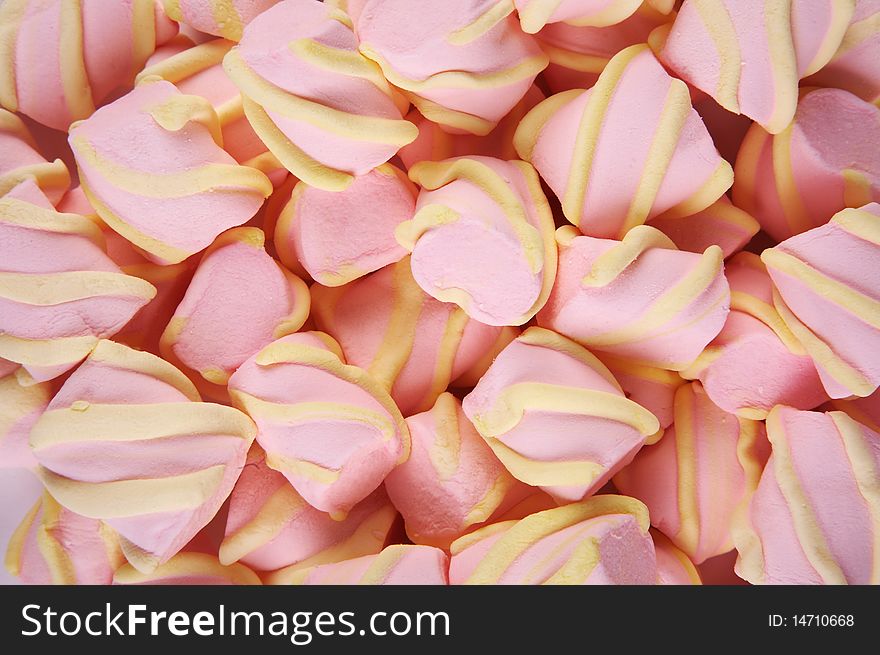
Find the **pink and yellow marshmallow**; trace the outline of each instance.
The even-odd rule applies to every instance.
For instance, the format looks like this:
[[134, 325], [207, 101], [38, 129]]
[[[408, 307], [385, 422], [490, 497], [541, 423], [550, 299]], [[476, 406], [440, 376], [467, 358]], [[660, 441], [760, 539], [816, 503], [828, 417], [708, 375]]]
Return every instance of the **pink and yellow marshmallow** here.
[[652, 585], [657, 583], [658, 575], [654, 546], [649, 531], [648, 510], [636, 499], [615, 495], [599, 495], [582, 502], [567, 505], [529, 515], [521, 520], [492, 524], [457, 540], [451, 545], [450, 584], [605, 585]]
[[245, 467], [231, 494], [224, 538], [219, 548], [219, 561], [226, 566], [239, 561], [257, 571], [303, 568], [379, 553], [385, 545], [398, 514], [381, 486], [355, 506], [344, 520], [338, 521], [308, 504], [296, 491], [284, 476], [267, 465], [265, 454], [259, 446], [253, 446]]
[[856, 0], [854, 13], [840, 45], [831, 60], [819, 71], [805, 80], [805, 84], [827, 87], [843, 88], [865, 100], [877, 104], [880, 100], [880, 59], [875, 55], [880, 44], [880, 2], [876, 0]]
[[819, 70], [830, 61], [840, 45], [853, 14], [855, 0], [760, 0], [746, 3], [735, 0], [684, 0], [660, 50], [660, 58], [681, 78], [712, 97], [723, 107], [734, 114], [746, 114], [773, 135], [783, 131], [793, 118], [797, 101], [799, 80]]
[[839, 212], [826, 224], [790, 238], [773, 248], [765, 250], [761, 256], [775, 285], [774, 304], [785, 323], [813, 360], [826, 391], [833, 398], [864, 397], [873, 393], [880, 384], [880, 289], [875, 275], [880, 261], [880, 204], [872, 203], [859, 209], [847, 209]]
[[294, 571], [281, 572], [268, 576], [266, 584], [283, 585], [448, 585], [448, 555], [440, 549], [422, 545], [401, 545], [390, 545], [380, 553]]
[[264, 249], [264, 233], [257, 227], [238, 227], [221, 234], [205, 252], [183, 298], [161, 337], [160, 348], [166, 360], [201, 377], [207, 387], [204, 391], [211, 397], [225, 397], [225, 386], [232, 373], [249, 357], [276, 339], [294, 333], [303, 325], [309, 312], [310, 300], [308, 288], [302, 280], [279, 265]]
[[654, 367], [678, 371], [687, 368], [720, 331], [729, 312], [730, 292], [723, 270], [722, 250], [713, 244], [701, 254], [679, 251], [668, 237], [651, 226], [636, 226], [620, 241], [581, 236], [572, 226], [565, 226], [556, 232], [560, 248], [559, 267], [556, 283], [547, 303], [538, 315], [539, 325], [556, 331], [590, 348]]
[[317, 327], [333, 336], [339, 343], [347, 361], [368, 371], [391, 395], [403, 414], [407, 416], [430, 409], [440, 394], [459, 376], [473, 373], [475, 368], [485, 371], [487, 354], [505, 335], [505, 330], [470, 319], [461, 307], [434, 299], [422, 290], [413, 278], [409, 256], [400, 261], [341, 287], [330, 288], [317, 285], [311, 286], [313, 318]]
[[614, 477], [614, 484], [620, 492], [639, 499], [648, 507], [652, 525], [661, 531], [696, 564], [730, 550], [733, 546], [731, 527], [734, 515], [756, 484], [769, 452], [762, 423], [736, 417], [721, 410], [711, 402], [698, 381], [679, 388], [676, 393], [674, 422], [657, 444], [640, 449], [632, 462]]
[[16, 186], [30, 177], [34, 178], [42, 191], [52, 203], [57, 203], [65, 193], [70, 183], [70, 175], [65, 164], [59, 158], [50, 163], [38, 152], [36, 143], [23, 121], [18, 116], [0, 108], [0, 196], [5, 195]]
[[360, 54], [350, 18], [340, 10], [314, 0], [284, 0], [258, 16], [245, 30], [241, 42], [224, 57], [224, 68], [242, 93], [245, 115], [256, 133], [283, 165], [298, 178], [313, 186], [332, 191], [344, 190], [357, 175], [363, 175], [392, 158], [400, 147], [413, 141], [418, 133], [414, 125], [402, 119], [409, 104], [385, 79], [377, 65]]
[[686, 216], [703, 210], [721, 197], [734, 181], [731, 166], [720, 157], [700, 117], [693, 108], [686, 83], [669, 76], [645, 44], [630, 46], [616, 54], [606, 65], [594, 87], [588, 90], [574, 89], [551, 96], [526, 115], [515, 134], [515, 147], [521, 158], [531, 163], [561, 202], [564, 215], [586, 235], [621, 239], [629, 229], [658, 217]]
[[412, 441], [412, 451], [409, 459], [391, 472], [385, 480], [385, 486], [391, 500], [404, 517], [407, 534], [414, 543], [430, 545], [446, 549], [452, 541], [471, 529], [504, 512], [529, 494], [529, 489], [510, 475], [463, 413], [460, 401], [449, 393], [442, 393], [429, 411], [406, 418]]
[[0, 358], [20, 364], [23, 368], [15, 374], [26, 384], [54, 379], [71, 369], [93, 349], [100, 339], [115, 335], [156, 293], [156, 288], [141, 278], [126, 274], [106, 255], [100, 228], [91, 220], [81, 215], [58, 213], [31, 177], [0, 199]]
[[130, 85], [156, 47], [174, 36], [177, 27], [164, 13], [158, 0], [120, 0], [112, 3], [101, 0], [6, 0], [0, 7], [0, 106], [12, 112], [19, 112], [52, 129], [66, 130], [72, 122], [86, 118], [118, 89]]
[[246, 222], [254, 215], [272, 191], [272, 184], [261, 171], [237, 164], [223, 149], [219, 121], [213, 108], [204, 97], [181, 94], [174, 85], [158, 78], [146, 78], [130, 93], [97, 111], [88, 119], [71, 127], [69, 140], [79, 168], [81, 185], [92, 206], [107, 225], [145, 252], [151, 260], [164, 264], [175, 264], [204, 249], [223, 231]]
[[310, 505], [340, 520], [379, 486], [390, 471], [409, 457], [410, 439], [406, 423], [386, 390], [362, 368], [346, 364], [338, 344], [326, 334], [319, 332], [303, 332], [284, 337], [267, 345], [243, 364], [230, 378], [228, 387], [233, 403], [248, 413], [259, 426], [258, 442], [265, 451], [268, 466], [281, 472]]
[[201, 32], [225, 38], [234, 41], [240, 41], [244, 27], [261, 13], [275, 4], [280, 0], [162, 0], [166, 14], [172, 19]]
[[420, 162], [410, 169], [409, 177], [421, 187], [413, 218], [395, 228], [396, 239], [413, 253], [410, 261], [414, 279], [425, 292], [438, 300], [457, 304], [472, 318], [488, 325], [522, 325], [531, 319], [546, 302], [555, 279], [557, 258], [553, 218], [535, 170], [527, 163], [516, 160], [507, 162], [489, 157], [471, 156], [435, 162]]
[[425, 117], [454, 133], [488, 134], [528, 91], [538, 73], [546, 67], [548, 59], [531, 36], [523, 33], [514, 13], [514, 4], [507, 0], [357, 0], [348, 3], [362, 54], [379, 64], [385, 78], [404, 93]]
[[782, 404], [802, 409], [812, 409], [825, 401], [827, 397], [813, 362], [800, 342], [774, 307], [772, 282], [760, 257], [752, 253], [743, 252], [736, 255], [727, 263], [725, 273], [731, 288], [731, 310], [720, 333], [682, 374], [689, 379], [699, 379], [712, 402], [725, 411], [744, 418], [762, 421], [775, 405]]
[[11, 537], [8, 546], [5, 563], [9, 572], [27, 584], [50, 585], [106, 585], [112, 582], [114, 571], [126, 563], [116, 533], [101, 521], [81, 516], [60, 505], [48, 492], [44, 492]]
[[300, 181], [294, 186], [289, 201], [279, 215], [274, 231], [274, 244], [281, 260], [292, 270], [302, 269], [315, 281], [325, 286], [339, 286], [400, 260], [407, 252], [394, 238], [394, 228], [413, 217], [418, 190], [401, 170], [387, 162], [363, 175], [356, 176], [348, 187], [341, 191], [327, 191]]
[[877, 535], [880, 524], [880, 493], [877, 482], [880, 471], [880, 434], [858, 423], [842, 412], [810, 412], [777, 405], [767, 417], [767, 431], [772, 447], [772, 453], [746, 511], [740, 517], [734, 535], [739, 556], [735, 572], [753, 584], [880, 584], [880, 542]]
[[758, 125], [753, 125], [745, 136], [736, 161], [736, 183], [733, 188], [733, 202], [756, 217], [764, 231], [779, 241], [826, 223], [829, 216], [845, 208], [856, 208], [873, 201], [880, 202], [880, 109], [841, 89], [815, 89], [803, 91], [793, 121], [780, 133], [771, 135]]
[[64, 383], [30, 433], [30, 444], [39, 465], [38, 473], [48, 491], [64, 508], [89, 518], [102, 520], [119, 534], [124, 556], [138, 571], [149, 572], [175, 555], [213, 518], [229, 494], [244, 464], [247, 451], [256, 433], [256, 426], [246, 415], [231, 407], [201, 402], [196, 389], [180, 371], [154, 355], [102, 339], [80, 367]]
[[526, 484], [539, 487], [561, 502], [578, 501], [600, 489], [614, 474], [630, 461], [647, 439], [659, 431], [659, 421], [651, 412], [626, 397], [614, 377], [600, 361], [583, 347], [549, 330], [532, 326], [501, 352], [473, 390], [463, 400], [464, 413], [512, 475]]

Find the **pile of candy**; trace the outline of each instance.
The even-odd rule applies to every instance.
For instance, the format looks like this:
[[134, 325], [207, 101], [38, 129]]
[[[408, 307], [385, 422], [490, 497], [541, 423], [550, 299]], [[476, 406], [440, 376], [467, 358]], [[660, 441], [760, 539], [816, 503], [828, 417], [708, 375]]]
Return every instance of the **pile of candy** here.
[[880, 0], [44, 0], [3, 0], [0, 17], [0, 466], [34, 471], [44, 489], [38, 501], [8, 495], [3, 512], [19, 524], [7, 544], [6, 568], [27, 583], [132, 584], [504, 584], [880, 583], [880, 72]]

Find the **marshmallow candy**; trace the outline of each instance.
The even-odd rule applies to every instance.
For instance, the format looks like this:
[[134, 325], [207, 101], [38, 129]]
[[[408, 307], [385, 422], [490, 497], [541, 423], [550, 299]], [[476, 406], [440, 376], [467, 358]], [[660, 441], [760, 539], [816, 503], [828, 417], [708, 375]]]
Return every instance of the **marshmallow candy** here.
[[818, 86], [843, 88], [874, 104], [880, 102], [880, 59], [876, 55], [880, 42], [880, 2], [876, 0], [856, 0], [854, 13], [839, 48], [826, 66], [805, 80], [805, 84]]
[[77, 161], [81, 184], [91, 204], [105, 223], [148, 254], [154, 262], [173, 265], [208, 246], [218, 234], [251, 218], [272, 191], [272, 185], [262, 172], [239, 164], [217, 144], [222, 142], [217, 114], [205, 98], [181, 94], [171, 83], [155, 78], [147, 78], [127, 95], [102, 108], [85, 121], [72, 127], [69, 140]]
[[255, 445], [249, 454], [247, 463], [231, 494], [224, 538], [219, 549], [220, 563], [228, 565], [238, 561], [258, 571], [303, 568], [379, 553], [384, 546], [398, 514], [381, 487], [355, 506], [344, 521], [337, 521], [308, 504], [296, 491], [284, 476], [267, 465], [264, 451]]
[[414, 279], [425, 292], [438, 300], [458, 304], [472, 318], [489, 325], [520, 325], [531, 319], [547, 300], [556, 274], [556, 246], [553, 235], [553, 218], [535, 171], [528, 163], [473, 156], [434, 162], [421, 162], [410, 170], [410, 178], [422, 187], [412, 219], [398, 226], [395, 233], [399, 242], [412, 251], [411, 265]]
[[880, 204], [872, 203], [860, 209], [846, 209], [836, 214], [827, 224], [793, 237], [764, 252], [761, 256], [778, 292], [774, 297], [774, 306], [815, 363], [826, 391], [833, 398], [870, 395], [880, 384], [880, 344], [878, 338], [880, 327], [880, 291], [875, 274], [880, 261]]
[[659, 422], [653, 414], [626, 397], [609, 371], [596, 357], [574, 342], [543, 328], [531, 327], [501, 352], [473, 390], [463, 400], [464, 413], [512, 475], [526, 484], [540, 487], [560, 502], [580, 500], [599, 489], [621, 468], [628, 463], [648, 438], [659, 431]]
[[470, 319], [462, 309], [454, 305], [437, 301], [422, 290], [413, 278], [409, 256], [401, 261], [341, 287], [330, 288], [317, 285], [311, 287], [313, 314], [318, 329], [325, 331], [338, 340], [348, 362], [365, 369], [388, 390], [403, 414], [407, 416], [430, 409], [439, 395], [458, 377], [471, 372], [471, 368], [483, 364], [485, 355], [502, 336], [504, 330]]
[[574, 89], [550, 97], [526, 115], [516, 132], [515, 145], [520, 157], [532, 164], [560, 200], [565, 217], [590, 236], [621, 239], [629, 229], [657, 217], [686, 216], [701, 211], [718, 199], [734, 182], [730, 165], [720, 157], [698, 114], [692, 107], [686, 84], [668, 75], [645, 44], [627, 47], [612, 58], [590, 90]]
[[81, 585], [110, 585], [114, 571], [125, 562], [116, 532], [100, 521], [81, 516], [59, 505], [48, 492], [44, 492], [42, 496], [28, 513], [10, 539], [6, 555], [6, 568], [26, 584]]
[[260, 579], [255, 573], [242, 564], [222, 565], [214, 555], [195, 552], [181, 552], [149, 573], [141, 572], [130, 564], [126, 564], [119, 568], [113, 576], [113, 585], [261, 585]]
[[305, 332], [284, 337], [268, 345], [246, 361], [229, 379], [229, 391], [234, 404], [252, 416], [259, 427], [258, 442], [265, 451], [268, 466], [281, 472], [308, 503], [341, 521], [357, 503], [376, 489], [390, 471], [409, 457], [410, 439], [406, 424], [390, 396], [365, 370], [344, 363], [338, 344], [322, 332]]
[[757, 125], [753, 125], [746, 135], [736, 160], [736, 183], [733, 189], [733, 202], [756, 217], [764, 231], [779, 241], [826, 223], [829, 216], [845, 208], [856, 208], [873, 201], [880, 202], [880, 109], [841, 89], [816, 89], [803, 92], [792, 124], [773, 136]]
[[70, 175], [64, 163], [59, 158], [50, 163], [41, 156], [30, 132], [20, 118], [0, 108], [0, 196], [5, 195], [15, 187], [29, 177], [35, 178], [40, 188], [50, 201], [57, 203], [70, 185]]
[[392, 545], [384, 549], [381, 553], [295, 571], [272, 575], [267, 578], [267, 584], [320, 585], [448, 585], [448, 556], [441, 549], [420, 545]]
[[641, 449], [631, 463], [614, 477], [614, 484], [620, 492], [637, 498], [648, 506], [652, 523], [697, 564], [709, 558], [729, 551], [733, 546], [731, 527], [733, 515], [757, 481], [769, 450], [761, 423], [736, 417], [721, 410], [712, 403], [698, 381], [678, 388], [675, 398], [675, 420], [658, 444]]
[[142, 572], [150, 572], [176, 554], [217, 513], [239, 475], [257, 427], [240, 411], [226, 406], [199, 402], [198, 392], [179, 370], [153, 355], [103, 340], [62, 386], [32, 430], [29, 442], [40, 465], [38, 472], [49, 492], [65, 508], [89, 518], [102, 520], [119, 533], [122, 549], [130, 563]]
[[166, 13], [171, 19], [185, 24], [201, 32], [218, 36], [234, 41], [240, 40], [245, 26], [260, 14], [278, 2], [278, 0], [162, 0]]
[[363, 0], [353, 12], [355, 30], [360, 41], [359, 51], [379, 64], [386, 79], [404, 92], [424, 116], [454, 133], [487, 134], [523, 97], [539, 72], [545, 68], [548, 60], [533, 38], [522, 32], [515, 16], [513, 2], [492, 0]]
[[[193, 371], [212, 386], [225, 386], [231, 374], [249, 357], [274, 340], [300, 329], [308, 314], [310, 303], [308, 289], [304, 282], [274, 261], [264, 250], [264, 234], [259, 228], [239, 227], [228, 231], [219, 236], [205, 253], [182, 300], [162, 335], [161, 350], [166, 359], [181, 368]], [[223, 397], [222, 389], [213, 388], [209, 395]]]
[[783, 404], [802, 409], [812, 409], [827, 399], [814, 364], [800, 343], [773, 306], [773, 285], [761, 258], [752, 253], [744, 252], [738, 254], [727, 263], [725, 272], [731, 289], [731, 310], [721, 331], [682, 375], [690, 379], [699, 379], [712, 402], [725, 411], [748, 419], [763, 420], [774, 405]]
[[21, 382], [45, 381], [63, 374], [83, 359], [102, 338], [114, 335], [130, 320], [135, 313], [155, 296], [156, 289], [143, 279], [123, 273], [104, 252], [100, 229], [89, 219], [81, 215], [57, 213], [37, 186], [35, 180], [28, 178], [0, 200], [0, 357], [21, 364], [24, 370], [17, 373]]
[[72, 122], [86, 118], [120, 86], [129, 85], [157, 46], [176, 34], [176, 26], [164, 14], [157, 0], [118, 0], [114, 3], [103, 0], [6, 0], [0, 6], [0, 105], [10, 111], [24, 114], [42, 124], [58, 130], [66, 130]]
[[395, 227], [412, 217], [415, 208], [416, 188], [399, 169], [389, 164], [382, 164], [370, 172], [356, 177], [345, 190], [332, 192], [299, 181], [293, 189], [289, 201], [280, 214], [275, 229], [274, 242], [282, 262], [294, 270], [299, 265], [317, 282], [326, 286], [339, 286], [400, 260], [407, 254], [394, 238]]
[[590, 348], [652, 366], [672, 370], [684, 370], [721, 330], [729, 310], [730, 292], [723, 271], [723, 256], [719, 246], [710, 246], [702, 255], [678, 250], [666, 236], [651, 226], [637, 226], [620, 241], [580, 236], [574, 228], [567, 226], [557, 230], [560, 253], [557, 280], [548, 302], [538, 315], [538, 324], [556, 331]]
[[517, 482], [497, 459], [463, 413], [460, 401], [448, 393], [442, 393], [432, 409], [406, 419], [412, 439], [412, 451], [409, 459], [391, 472], [385, 482], [389, 497], [405, 518], [407, 534], [413, 542], [444, 548], [470, 528], [502, 513], [528, 494], [528, 488]]
[[681, 78], [713, 97], [721, 106], [733, 113], [747, 115], [774, 135], [785, 129], [795, 114], [799, 79], [818, 71], [831, 59], [843, 38], [854, 9], [855, 0], [759, 0], [748, 2], [733, 0], [684, 0], [659, 56]]
[[363, 175], [393, 157], [400, 147], [414, 140], [417, 135], [416, 127], [401, 118], [408, 105], [383, 77], [377, 65], [357, 52], [357, 42], [349, 17], [339, 10], [314, 0], [284, 0], [263, 13], [246, 28], [241, 43], [226, 55], [223, 67], [242, 92], [245, 114], [257, 134], [284, 166], [300, 179], [311, 185], [330, 191], [344, 190], [356, 175]]
[[451, 584], [584, 584], [601, 585], [656, 584], [658, 575], [653, 542], [649, 534], [648, 510], [636, 499], [613, 495], [600, 495], [584, 501], [532, 514], [521, 520], [492, 524], [453, 542], [449, 576]]
[[880, 544], [876, 535], [880, 518], [880, 490], [877, 483], [880, 466], [880, 434], [856, 422], [842, 412], [823, 413], [801, 411], [778, 405], [767, 417], [767, 429], [772, 448], [772, 453], [749, 504], [734, 534], [739, 555], [735, 572], [753, 584], [880, 584]]

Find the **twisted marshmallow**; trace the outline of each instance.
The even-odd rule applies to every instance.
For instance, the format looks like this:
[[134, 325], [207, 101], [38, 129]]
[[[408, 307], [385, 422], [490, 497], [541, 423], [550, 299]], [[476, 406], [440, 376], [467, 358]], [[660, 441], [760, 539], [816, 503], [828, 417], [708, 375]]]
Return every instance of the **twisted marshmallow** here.
[[533, 39], [522, 32], [513, 12], [514, 6], [510, 0], [423, 0], [415, 4], [409, 0], [363, 0], [350, 7], [362, 54], [379, 64], [385, 77], [403, 92], [425, 117], [451, 131], [485, 135], [520, 101], [548, 60]]
[[388, 393], [364, 370], [344, 363], [338, 344], [323, 332], [305, 332], [287, 336], [268, 345], [246, 361], [229, 379], [229, 391], [234, 404], [252, 416], [259, 427], [258, 442], [267, 453], [266, 464], [282, 473], [309, 504], [339, 520], [380, 485], [388, 473], [409, 457], [410, 441], [407, 425]]
[[0, 106], [10, 111], [22, 113], [47, 126], [65, 131], [72, 122], [86, 118], [120, 86], [129, 85], [157, 46], [176, 34], [176, 26], [164, 14], [157, 0], [123, 0], [115, 2], [100, 0], [6, 0], [0, 7]]
[[49, 493], [64, 507], [85, 517], [102, 520], [119, 533], [122, 548], [128, 561], [140, 571], [149, 572], [175, 555], [217, 513], [239, 475], [257, 428], [247, 416], [230, 407], [200, 402], [197, 391], [181, 372], [156, 356], [105, 340], [99, 342], [86, 361], [68, 378], [31, 431], [30, 444], [40, 465], [38, 472]]
[[829, 223], [793, 237], [764, 252], [761, 257], [775, 285], [774, 304], [786, 324], [814, 361], [825, 389], [833, 399], [854, 395], [862, 397], [870, 395], [880, 384], [880, 292], [875, 275], [880, 259], [880, 204], [872, 203], [860, 209], [847, 209], [835, 214]]
[[660, 53], [661, 59], [686, 81], [713, 97], [722, 107], [735, 114], [744, 113], [773, 134], [781, 132], [790, 122], [795, 112], [799, 79], [818, 71], [831, 59], [840, 44], [853, 13], [855, 0], [763, 0], [745, 3], [734, 0], [686, 0], [680, 9]]
[[239, 164], [220, 147], [221, 137], [217, 115], [205, 98], [180, 94], [172, 84], [156, 78], [147, 78], [129, 94], [95, 112], [90, 118], [71, 129], [69, 140], [77, 161], [81, 184], [91, 204], [104, 222], [159, 263], [174, 264], [207, 247], [218, 234], [251, 218], [272, 190], [272, 185], [262, 172]]
[[621, 239], [629, 229], [657, 217], [687, 216], [708, 207], [728, 189], [733, 181], [731, 166], [720, 157], [697, 112], [692, 107], [686, 84], [668, 75], [645, 44], [623, 49], [608, 62], [595, 85], [590, 90], [575, 89], [554, 95], [535, 107], [521, 122], [513, 142], [521, 158], [532, 163], [560, 200], [565, 217], [590, 236]]
[[597, 358], [576, 343], [543, 328], [531, 327], [501, 352], [473, 390], [463, 400], [464, 413], [512, 475], [523, 482], [540, 487], [560, 502], [580, 500], [597, 490], [634, 456], [648, 438], [659, 430], [659, 421], [650, 412], [626, 397], [611, 374]]
[[675, 395], [674, 424], [667, 430], [658, 444], [642, 448], [629, 465], [615, 476], [614, 483], [620, 492], [638, 498], [649, 508], [652, 523], [697, 564], [733, 548], [731, 528], [734, 513], [756, 484], [768, 453], [762, 424], [728, 414], [713, 404], [697, 381], [679, 388]]
[[330, 191], [338, 191], [347, 187], [356, 175], [362, 175], [393, 157], [399, 148], [415, 139], [418, 130], [401, 117], [407, 106], [383, 77], [377, 65], [357, 52], [357, 43], [350, 19], [342, 11], [313, 0], [285, 0], [264, 12], [247, 27], [240, 44], [224, 57], [224, 68], [242, 92], [245, 115], [260, 138], [285, 167], [308, 184]]
[[679, 251], [666, 236], [651, 226], [639, 226], [631, 230], [621, 242], [577, 235], [575, 228], [568, 226], [557, 230], [560, 254], [557, 280], [548, 302], [538, 315], [538, 323], [591, 348], [651, 366], [672, 370], [682, 370], [692, 362], [721, 329], [729, 310], [730, 292], [723, 270], [722, 250], [713, 244], [702, 254]]
[[803, 91], [792, 124], [773, 136], [756, 124], [747, 132], [736, 161], [736, 183], [733, 189], [734, 202], [758, 219], [763, 230], [779, 241], [826, 223], [832, 214], [847, 207], [856, 208], [873, 201], [880, 201], [880, 109], [843, 90], [835, 89], [817, 89]]
[[880, 471], [880, 435], [839, 412], [822, 413], [801, 411], [778, 405], [767, 417], [767, 431], [773, 450], [746, 512], [741, 517], [734, 535], [739, 556], [735, 573], [754, 584], [880, 584], [880, 541], [877, 534], [880, 521], [880, 492], [877, 482]]
[[261, 13], [265, 11], [280, 0], [162, 0], [166, 13], [169, 18], [187, 25], [201, 32], [223, 37], [232, 41], [237, 41], [241, 39], [244, 27]]
[[458, 304], [472, 318], [489, 325], [520, 325], [531, 319], [546, 302], [555, 278], [557, 254], [553, 236], [553, 219], [536, 172], [529, 164], [515, 160], [508, 162], [486, 157], [471, 156], [436, 162], [421, 162], [411, 169], [409, 175], [421, 187], [414, 217], [396, 227], [397, 240], [412, 252], [411, 264], [414, 279], [425, 292], [438, 300]]
[[82, 215], [57, 213], [31, 178], [0, 199], [0, 350], [0, 357], [21, 364], [30, 381], [43, 381], [57, 377], [73, 367], [92, 350], [101, 338], [110, 337], [120, 330], [136, 312], [154, 297], [156, 289], [143, 279], [123, 273], [104, 252], [100, 230], [92, 221]]
[[613, 495], [600, 495], [584, 501], [532, 514], [521, 520], [489, 525], [454, 542], [451, 547], [450, 584], [618, 584], [655, 584], [658, 576], [653, 542], [649, 534], [648, 512], [644, 505], [636, 499]]

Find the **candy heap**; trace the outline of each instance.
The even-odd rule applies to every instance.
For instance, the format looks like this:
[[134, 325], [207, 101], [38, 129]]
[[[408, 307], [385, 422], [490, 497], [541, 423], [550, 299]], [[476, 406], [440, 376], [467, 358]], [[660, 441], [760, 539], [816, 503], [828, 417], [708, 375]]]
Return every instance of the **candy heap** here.
[[880, 24], [873, 0], [681, 0], [125, 0], [7, 0], [0, 5], [0, 470], [29, 469], [43, 484], [40, 498], [9, 498], [3, 512], [19, 524], [7, 539], [6, 567], [20, 581], [40, 584], [700, 584], [703, 566], [755, 584], [880, 584], [880, 102]]

